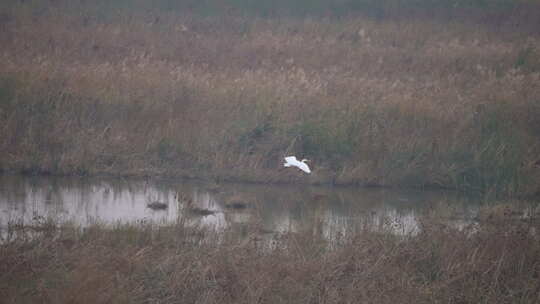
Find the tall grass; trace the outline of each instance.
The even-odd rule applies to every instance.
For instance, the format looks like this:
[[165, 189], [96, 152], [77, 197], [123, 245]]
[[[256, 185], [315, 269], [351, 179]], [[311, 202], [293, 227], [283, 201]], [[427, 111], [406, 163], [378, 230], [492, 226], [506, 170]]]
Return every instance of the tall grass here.
[[[536, 4], [517, 4], [514, 10], [483, 9], [480, 19], [467, 13], [456, 19], [436, 15], [429, 19], [416, 15], [379, 19], [360, 14], [347, 16], [332, 13], [330, 18], [311, 13], [301, 17], [284, 14], [268, 16], [225, 10], [218, 14], [206, 14], [186, 9], [142, 9], [146, 2], [135, 1], [131, 11], [122, 1], [100, 2], [90, 6], [81, 3], [25, 1], [21, 4], [2, 4], [0, 47], [0, 169], [69, 174], [149, 174], [199, 176], [270, 182], [294, 181], [382, 185], [439, 186], [515, 195], [535, 193], [538, 189], [540, 58], [538, 33], [530, 30], [534, 19], [522, 17], [537, 11]], [[285, 153], [313, 159], [314, 175], [306, 179], [278, 168]], [[156, 5], [193, 5], [188, 2], [157, 1]], [[250, 0], [229, 3], [248, 9]], [[401, 9], [388, 7], [384, 10], [397, 14]], [[359, 5], [360, 1], [341, 2], [345, 5]], [[455, 8], [445, 13], [469, 12]], [[195, 5], [218, 5], [210, 1]], [[328, 6], [339, 2], [316, 2]], [[509, 22], [521, 16], [522, 23]], [[401, 7], [404, 3], [387, 1]]]
[[177, 225], [158, 227], [149, 224], [106, 227], [95, 225], [82, 230], [68, 225], [52, 231], [21, 233], [0, 244], [0, 295], [5, 303], [152, 303], [323, 303], [363, 302], [378, 303], [433, 303], [442, 302], [483, 303], [537, 303], [540, 295], [540, 242], [536, 233], [531, 233], [531, 229], [538, 229], [537, 223], [510, 224], [505, 221], [485, 223], [472, 230], [460, 230], [436, 223], [426, 216], [421, 232], [414, 236], [395, 236], [362, 229], [350, 231], [334, 241], [334, 245], [310, 231], [280, 234], [265, 240], [251, 232], [244, 238], [230, 230], [220, 237], [211, 232]]

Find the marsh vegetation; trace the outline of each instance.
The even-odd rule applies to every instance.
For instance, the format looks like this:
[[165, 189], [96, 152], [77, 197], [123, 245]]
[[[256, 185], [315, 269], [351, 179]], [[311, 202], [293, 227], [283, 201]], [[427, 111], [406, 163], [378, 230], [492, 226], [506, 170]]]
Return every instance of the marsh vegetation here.
[[[465, 303], [536, 303], [540, 294], [540, 237], [540, 209], [535, 202], [483, 202], [476, 198], [460, 197], [453, 192], [321, 187], [231, 184], [224, 183], [209, 192], [207, 183], [180, 183], [174, 180], [166, 180], [159, 183], [142, 180], [1, 176], [0, 181], [0, 295], [4, 303], [146, 303], [150, 301], [162, 303], [341, 303], [345, 302], [404, 303], [460, 302]], [[157, 203], [169, 206], [163, 210], [149, 208], [148, 204]], [[228, 205], [251, 203], [245, 208], [233, 208]]]
[[181, 222], [164, 226], [145, 224], [118, 225], [113, 228], [95, 225], [81, 229], [68, 225], [51, 225], [40, 230], [21, 230], [12, 238], [0, 244], [0, 293], [3, 303], [179, 303], [345, 303], [350, 302], [391, 303], [537, 303], [540, 296], [540, 240], [538, 236], [539, 222], [510, 223], [504, 219], [487, 222], [473, 229], [457, 229], [441, 225], [437, 218], [426, 217], [420, 234], [398, 236], [380, 231], [365, 229], [350, 231], [332, 242], [313, 231], [289, 232], [276, 234], [266, 241], [254, 231], [241, 235], [231, 229], [219, 234], [205, 229], [184, 226]]
[[[537, 29], [540, 12], [535, 2], [509, 1], [454, 1], [447, 7], [444, 1], [419, 1], [416, 5], [398, 1], [293, 1], [281, 2], [267, 8], [252, 1], [229, 1], [220, 2], [156, 1], [151, 6], [144, 1], [99, 1], [91, 3], [67, 1], [7, 1], [0, 6], [0, 169], [26, 172], [89, 175], [99, 174], [193, 176], [247, 181], [422, 186], [435, 186], [501, 193], [505, 195], [528, 194], [538, 192], [540, 143], [540, 40]], [[310, 179], [279, 170], [285, 152], [313, 159], [314, 173]]]
[[[0, 297], [3, 303], [532, 303], [540, 302], [540, 246], [537, 204], [526, 211], [518, 208], [517, 198], [540, 194], [540, 8], [538, 1], [514, 0], [223, 0], [219, 1], [69, 0], [0, 1], [0, 171], [79, 176], [191, 177], [214, 180], [202, 200], [179, 194], [133, 196], [129, 212], [115, 201], [123, 196], [111, 188], [85, 187], [80, 199], [53, 186], [37, 193], [8, 182], [0, 182], [1, 207], [25, 213], [20, 221], [1, 211], [0, 220]], [[440, 199], [427, 202], [428, 208], [414, 215], [415, 230], [396, 232], [401, 222], [350, 220], [353, 224], [329, 234], [324, 217], [343, 206], [331, 201], [340, 195], [308, 191], [299, 183], [458, 189], [482, 195], [484, 204], [466, 222], [456, 205]], [[301, 220], [291, 214], [308, 209], [309, 224], [281, 230], [264, 226], [263, 204], [290, 212], [289, 222]], [[223, 193], [221, 181], [278, 183], [284, 187], [278, 194], [254, 195], [245, 190]], [[94, 221], [86, 207], [91, 205], [96, 214], [138, 216], [138, 212], [166, 219], [160, 223], [140, 219], [119, 223]], [[289, 155], [310, 159], [310, 176], [283, 168], [283, 157]], [[81, 221], [63, 221], [29, 211], [54, 209], [78, 215]], [[218, 231], [205, 223], [220, 218], [229, 223]], [[202, 203], [212, 196], [223, 205], [220, 211]], [[376, 218], [382, 215], [371, 207], [361, 217]], [[337, 211], [351, 217], [349, 208]], [[354, 192], [353, 202], [364, 196]], [[505, 203], [489, 205], [504, 197]], [[23, 197], [25, 204], [14, 203]]]

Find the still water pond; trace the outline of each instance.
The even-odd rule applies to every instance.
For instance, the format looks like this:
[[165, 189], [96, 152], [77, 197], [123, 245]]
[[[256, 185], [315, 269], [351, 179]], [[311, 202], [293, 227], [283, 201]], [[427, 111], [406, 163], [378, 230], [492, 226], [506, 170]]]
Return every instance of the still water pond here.
[[[217, 184], [191, 181], [87, 178], [0, 176], [0, 229], [5, 230], [10, 223], [30, 224], [37, 219], [49, 218], [59, 222], [70, 222], [83, 226], [95, 223], [113, 224], [122, 223], [153, 222], [159, 224], [174, 223], [180, 219], [195, 224], [220, 230], [234, 226], [256, 223], [265, 232], [280, 232], [318, 229], [325, 234], [345, 231], [359, 225], [392, 230], [396, 233], [414, 233], [418, 228], [418, 217], [439, 205], [451, 206], [453, 217], [448, 220], [451, 225], [464, 225], [476, 214], [479, 204], [477, 200], [450, 192], [432, 191], [322, 187], [290, 185], [271, 185], [228, 183]], [[153, 209], [148, 206], [157, 202], [162, 209]]]

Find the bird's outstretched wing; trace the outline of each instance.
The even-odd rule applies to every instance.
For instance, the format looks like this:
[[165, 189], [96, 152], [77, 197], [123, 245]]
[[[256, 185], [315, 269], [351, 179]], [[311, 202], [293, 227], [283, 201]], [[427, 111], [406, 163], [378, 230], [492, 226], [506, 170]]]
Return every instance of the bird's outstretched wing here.
[[302, 162], [300, 162], [297, 167], [303, 171], [309, 174], [310, 172], [311, 174], [311, 171], [309, 167], [306, 163]]
[[295, 156], [289, 156], [284, 158], [286, 162], [284, 164], [285, 167], [289, 167], [294, 165], [297, 161], [298, 162]]
[[298, 168], [306, 173], [311, 173], [311, 171], [308, 165], [303, 161], [301, 162], [297, 160], [295, 156], [287, 156], [289, 157], [285, 157], [285, 160], [284, 167], [289, 167], [294, 166]]

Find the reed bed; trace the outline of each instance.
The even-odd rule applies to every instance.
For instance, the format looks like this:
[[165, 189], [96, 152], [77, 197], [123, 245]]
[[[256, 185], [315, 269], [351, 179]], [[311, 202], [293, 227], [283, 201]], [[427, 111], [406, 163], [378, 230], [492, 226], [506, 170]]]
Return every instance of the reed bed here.
[[48, 223], [47, 229], [21, 230], [0, 242], [0, 294], [4, 303], [291, 303], [537, 303], [540, 299], [540, 240], [538, 236], [538, 222], [510, 222], [501, 217], [463, 230], [446, 226], [440, 221], [426, 216], [419, 234], [399, 236], [361, 228], [350, 231], [331, 242], [313, 231], [277, 234], [265, 241], [255, 233], [240, 235], [231, 230], [219, 235], [212, 231], [175, 224], [168, 226], [157, 226], [146, 223], [108, 227], [97, 224], [83, 229], [66, 224], [60, 225]]
[[[417, 13], [399, 14], [402, 10], [389, 4], [375, 16], [360, 8], [347, 15], [336, 9], [325, 13], [282, 14], [251, 11], [248, 0], [240, 9], [209, 10], [219, 4], [208, 2], [207, 13], [180, 0], [175, 9], [145, 9], [142, 1], [133, 1], [135, 9], [120, 0], [114, 9], [100, 1], [94, 6], [61, 1], [2, 4], [0, 18], [0, 169], [34, 173], [190, 176], [262, 182], [288, 182], [445, 187], [521, 196], [538, 192], [540, 153], [540, 36], [533, 29], [540, 15], [537, 5], [522, 3], [511, 10], [484, 8], [443, 9], [433, 7]], [[281, 170], [282, 157], [289, 153], [311, 159], [315, 174], [308, 177]]]

